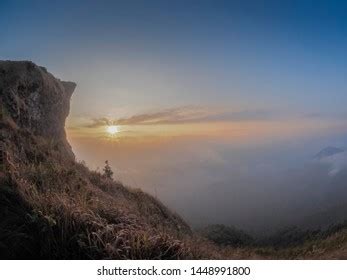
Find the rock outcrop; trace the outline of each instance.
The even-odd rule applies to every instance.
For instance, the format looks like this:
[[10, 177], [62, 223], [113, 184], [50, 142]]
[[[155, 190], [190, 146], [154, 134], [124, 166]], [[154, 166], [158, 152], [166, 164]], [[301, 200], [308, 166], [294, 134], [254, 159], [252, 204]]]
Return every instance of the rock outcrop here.
[[65, 120], [69, 113], [70, 105], [70, 99], [75, 88], [76, 84], [72, 82], [66, 82], [58, 80], [44, 68], [40, 67], [29, 61], [20, 61], [16, 62], [10, 61], [0, 61], [0, 102], [1, 118], [9, 121], [15, 129], [30, 133], [34, 136], [39, 136], [56, 143], [59, 147], [68, 157], [73, 158], [73, 154], [71, 148], [66, 140], [65, 129]]

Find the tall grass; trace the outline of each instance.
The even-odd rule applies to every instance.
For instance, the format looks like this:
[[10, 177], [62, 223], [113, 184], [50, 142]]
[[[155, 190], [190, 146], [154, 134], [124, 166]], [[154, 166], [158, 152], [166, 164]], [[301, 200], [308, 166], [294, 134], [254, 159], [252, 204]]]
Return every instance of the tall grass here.
[[[159, 202], [140, 191], [131, 190], [118, 183], [95, 172], [91, 172], [81, 164], [71, 162], [63, 165], [50, 159], [39, 163], [19, 164], [20, 174], [17, 178], [12, 176], [11, 181], [11, 188], [17, 193], [11, 199], [25, 201], [25, 206], [20, 216], [24, 227], [17, 230], [20, 238], [36, 240], [32, 245], [35, 249], [27, 254], [29, 258], [60, 259], [177, 259], [192, 257], [188, 247], [178, 238], [189, 234], [189, 227], [176, 215], [168, 210]], [[17, 252], [12, 252], [15, 256]]]

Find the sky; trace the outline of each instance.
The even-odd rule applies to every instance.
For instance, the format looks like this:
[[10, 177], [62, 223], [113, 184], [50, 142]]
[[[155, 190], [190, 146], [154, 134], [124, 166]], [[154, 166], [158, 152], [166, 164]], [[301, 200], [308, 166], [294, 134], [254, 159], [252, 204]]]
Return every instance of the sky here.
[[345, 79], [347, 69], [345, 52], [347, 44], [347, 5], [341, 1], [167, 1], [145, 1], [141, 0], [119, 1], [5, 1], [0, 2], [0, 34], [1, 38], [0, 53], [2, 59], [31, 60], [46, 67], [53, 73], [63, 79], [76, 81], [79, 85], [75, 94], [73, 116], [95, 115], [101, 117], [108, 116], [114, 118], [160, 110], [187, 106], [224, 107], [232, 111], [262, 112], [318, 116], [345, 116], [345, 104], [347, 100]]
[[[16, 1], [1, 0], [0, 5], [0, 60], [32, 60], [63, 80], [70, 80], [77, 83], [66, 128], [69, 140], [78, 159], [83, 160], [92, 168], [100, 168], [107, 158], [116, 171], [117, 179], [136, 187], [140, 187], [157, 196], [191, 221], [197, 220], [210, 222], [221, 216], [219, 212], [201, 214], [199, 204], [226, 205], [223, 193], [255, 196], [260, 192], [256, 182], [263, 182], [277, 200], [284, 188], [288, 188], [288, 170], [294, 166], [305, 166], [307, 160], [325, 146], [335, 145], [342, 148], [346, 145], [347, 63], [347, 4], [343, 1], [238, 1], [204, 0], [168, 1], [164, 0], [66, 1]], [[196, 195], [198, 186], [207, 193], [218, 186], [221, 196], [214, 203]], [[264, 200], [252, 208], [247, 217], [260, 218], [253, 214], [269, 202], [264, 194]], [[225, 216], [220, 222], [230, 223], [240, 221], [237, 217]], [[116, 133], [109, 133], [109, 126], [116, 126]], [[237, 211], [246, 211], [240, 203]], [[225, 206], [221, 211], [228, 212], [229, 207]], [[274, 191], [276, 185], [284, 186]], [[184, 195], [178, 195], [184, 188]]]

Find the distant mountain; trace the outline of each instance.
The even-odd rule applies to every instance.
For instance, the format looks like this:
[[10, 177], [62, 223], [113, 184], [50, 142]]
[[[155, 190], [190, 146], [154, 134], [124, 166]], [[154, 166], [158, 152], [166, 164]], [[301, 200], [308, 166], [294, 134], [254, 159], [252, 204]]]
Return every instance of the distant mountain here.
[[343, 149], [334, 147], [327, 147], [323, 149], [320, 152], [314, 156], [314, 159], [320, 160], [337, 154], [342, 153], [346, 150]]
[[331, 226], [346, 223], [347, 219], [347, 203], [342, 202], [334, 206], [329, 207], [309, 216], [303, 217], [299, 224], [298, 224], [301, 229], [323, 229], [325, 230]]

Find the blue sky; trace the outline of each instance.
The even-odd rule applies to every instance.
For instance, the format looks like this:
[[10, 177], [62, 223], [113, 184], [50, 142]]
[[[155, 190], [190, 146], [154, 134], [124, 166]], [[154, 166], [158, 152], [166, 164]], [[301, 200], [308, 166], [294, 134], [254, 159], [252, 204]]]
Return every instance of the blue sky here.
[[157, 1], [132, 0], [128, 1], [39, 1], [4, 1], [0, 1], [0, 59], [33, 60], [61, 78], [75, 81], [79, 84], [73, 100], [72, 116], [87, 116], [96, 117], [111, 116], [115, 118], [166, 108], [186, 106], [222, 106], [234, 111], [271, 111], [316, 116], [343, 117], [346, 112], [347, 40], [347, 4], [343, 1]]

